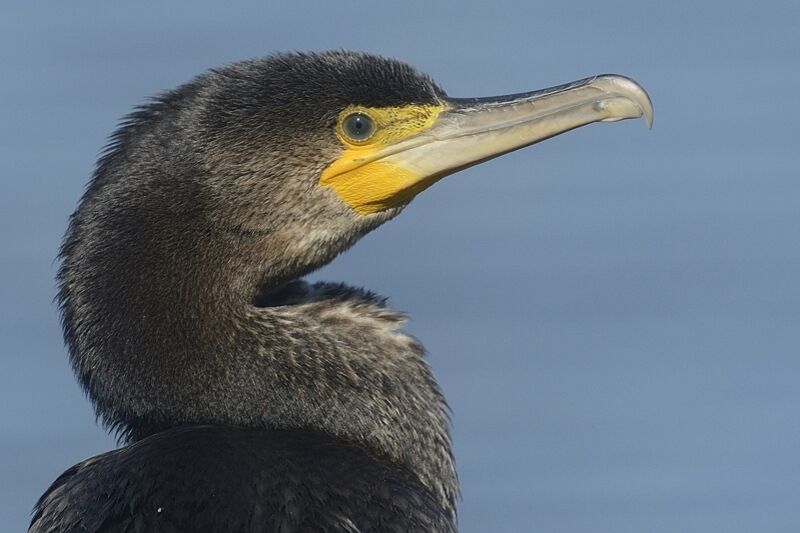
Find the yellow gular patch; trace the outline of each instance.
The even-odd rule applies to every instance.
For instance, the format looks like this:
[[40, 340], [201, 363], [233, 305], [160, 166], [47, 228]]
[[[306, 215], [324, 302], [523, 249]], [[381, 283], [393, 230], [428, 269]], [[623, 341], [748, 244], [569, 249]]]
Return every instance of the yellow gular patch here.
[[[380, 158], [380, 152], [405, 139], [428, 130], [445, 109], [446, 105], [409, 105], [397, 107], [371, 108], [360, 106], [350, 106], [340, 113], [337, 122], [336, 131], [344, 147], [342, 155], [324, 170], [320, 178], [320, 183], [333, 189], [341, 199], [357, 212], [363, 215], [375, 213], [401, 204], [409, 200], [428, 185], [425, 181], [426, 176], [417, 176], [410, 171]], [[375, 125], [375, 132], [363, 142], [354, 141], [346, 135], [343, 129], [343, 123], [346, 118], [356, 113], [368, 116]]]

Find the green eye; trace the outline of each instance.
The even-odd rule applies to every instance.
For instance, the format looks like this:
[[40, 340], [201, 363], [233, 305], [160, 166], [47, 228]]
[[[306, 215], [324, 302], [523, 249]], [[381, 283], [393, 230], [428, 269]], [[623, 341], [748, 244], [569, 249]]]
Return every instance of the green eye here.
[[374, 134], [376, 127], [374, 122], [368, 115], [361, 113], [353, 113], [345, 118], [342, 123], [342, 129], [344, 134], [350, 139], [356, 142], [362, 142], [367, 140]]

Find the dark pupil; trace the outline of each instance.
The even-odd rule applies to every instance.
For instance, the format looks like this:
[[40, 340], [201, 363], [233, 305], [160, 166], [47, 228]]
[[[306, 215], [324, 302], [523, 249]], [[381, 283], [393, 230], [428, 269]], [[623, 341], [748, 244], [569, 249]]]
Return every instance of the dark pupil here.
[[372, 123], [370, 118], [360, 114], [354, 114], [347, 118], [345, 122], [345, 130], [348, 135], [357, 140], [362, 140], [367, 138], [372, 134], [373, 128]]

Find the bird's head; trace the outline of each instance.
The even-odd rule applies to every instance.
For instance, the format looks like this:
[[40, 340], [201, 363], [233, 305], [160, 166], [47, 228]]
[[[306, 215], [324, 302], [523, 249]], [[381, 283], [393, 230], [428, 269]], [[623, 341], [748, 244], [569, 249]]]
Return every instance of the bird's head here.
[[452, 99], [428, 77], [399, 61], [361, 53], [330, 52], [317, 54], [285, 54], [243, 62], [209, 72], [163, 100], [179, 114], [180, 130], [162, 132], [164, 144], [178, 144], [196, 154], [201, 163], [195, 173], [159, 172], [164, 181], [189, 180], [201, 194], [206, 216], [221, 226], [238, 231], [272, 235], [278, 250], [302, 273], [323, 264], [367, 232], [397, 214], [413, 198], [445, 175], [589, 123], [645, 116], [649, 124], [653, 111], [645, 91], [631, 80], [618, 76], [599, 76], [540, 91], [490, 98]]

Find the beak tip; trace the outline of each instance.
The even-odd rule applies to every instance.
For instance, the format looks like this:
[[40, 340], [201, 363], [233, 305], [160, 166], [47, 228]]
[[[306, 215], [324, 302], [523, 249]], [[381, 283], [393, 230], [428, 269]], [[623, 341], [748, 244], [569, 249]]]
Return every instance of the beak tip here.
[[648, 129], [652, 129], [653, 123], [653, 104], [646, 90], [638, 83], [634, 80], [626, 76], [611, 74], [608, 74], [595, 77], [591, 84], [607, 92], [617, 94], [629, 100], [637, 106], [641, 112], [640, 116], [644, 118]]
[[647, 106], [642, 108], [642, 114], [647, 126], [648, 130], [652, 130], [654, 119], [654, 113], [652, 104], [648, 95], [647, 102]]

